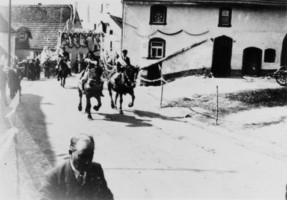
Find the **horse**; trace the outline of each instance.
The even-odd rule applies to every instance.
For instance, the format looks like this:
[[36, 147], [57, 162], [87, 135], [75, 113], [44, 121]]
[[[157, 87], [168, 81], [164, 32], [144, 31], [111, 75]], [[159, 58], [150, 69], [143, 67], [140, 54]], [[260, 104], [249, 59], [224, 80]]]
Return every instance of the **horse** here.
[[[85, 111], [88, 115], [88, 119], [92, 120], [92, 116], [90, 111], [91, 107], [91, 98], [93, 97], [97, 99], [98, 104], [92, 108], [97, 111], [99, 110], [102, 104], [101, 102], [101, 98], [103, 87], [103, 83], [101, 79], [102, 74], [103, 72], [103, 68], [99, 66], [96, 65], [94, 68], [85, 70], [87, 71], [81, 71], [79, 82], [78, 89], [80, 101], [79, 100], [78, 110], [82, 112], [82, 97], [84, 93], [86, 97], [86, 106]], [[83, 76], [87, 76], [88, 79], [87, 79], [86, 83], [83, 84]]]
[[[122, 106], [123, 100], [123, 95], [130, 94], [131, 98], [132, 96], [132, 101], [130, 102], [128, 106], [131, 107], [134, 105], [135, 96], [134, 93], [134, 89], [136, 86], [136, 81], [140, 68], [137, 66], [135, 66], [130, 65], [125, 67], [122, 73], [116, 72], [112, 72], [109, 79], [108, 80], [108, 89], [111, 100], [111, 107], [117, 109], [117, 100], [119, 96], [120, 98], [120, 103], [119, 114], [123, 114]], [[113, 100], [113, 96], [112, 91], [116, 91], [115, 100]]]
[[60, 81], [61, 86], [64, 87], [65, 87], [65, 84], [67, 76], [70, 74], [70, 70], [68, 66], [68, 65], [63, 58], [60, 58], [58, 65], [58, 76], [57, 80]]

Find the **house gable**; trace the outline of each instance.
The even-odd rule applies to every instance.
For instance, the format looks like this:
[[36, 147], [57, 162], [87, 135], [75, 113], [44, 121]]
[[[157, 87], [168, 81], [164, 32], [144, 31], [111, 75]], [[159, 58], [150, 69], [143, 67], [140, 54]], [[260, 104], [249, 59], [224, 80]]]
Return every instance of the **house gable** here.
[[[59, 30], [63, 30], [66, 24], [67, 20], [73, 16], [73, 9], [72, 5], [17, 5], [12, 7], [12, 27], [17, 30], [24, 27], [29, 29], [31, 36], [29, 39], [29, 41], [24, 44], [16, 44], [16, 48], [21, 49], [43, 49], [46, 45], [53, 49], [57, 44], [57, 35]], [[0, 7], [0, 13], [3, 13], [4, 18], [8, 19], [8, 7]], [[16, 35], [19, 36], [19, 34]]]

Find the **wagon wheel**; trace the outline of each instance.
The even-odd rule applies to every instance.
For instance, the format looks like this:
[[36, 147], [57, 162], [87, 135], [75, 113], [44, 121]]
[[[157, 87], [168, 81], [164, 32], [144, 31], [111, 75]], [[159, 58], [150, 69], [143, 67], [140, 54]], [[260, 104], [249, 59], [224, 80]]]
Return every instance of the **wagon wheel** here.
[[276, 77], [276, 81], [279, 85], [283, 86], [287, 86], [287, 73], [281, 72], [283, 71], [278, 71], [278, 74], [277, 72], [275, 79]]

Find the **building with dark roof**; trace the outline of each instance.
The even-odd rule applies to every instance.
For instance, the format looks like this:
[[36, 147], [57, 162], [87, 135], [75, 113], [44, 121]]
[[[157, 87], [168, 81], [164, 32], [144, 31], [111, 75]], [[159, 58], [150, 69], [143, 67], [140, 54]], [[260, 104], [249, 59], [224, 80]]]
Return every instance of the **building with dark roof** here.
[[[16, 33], [16, 40], [15, 44], [16, 50], [16, 55], [20, 58], [24, 58], [28, 56], [33, 57], [39, 54], [46, 45], [51, 49], [55, 49], [57, 45], [58, 32], [63, 30], [68, 20], [73, 18], [73, 9], [72, 5], [40, 5], [16, 5], [12, 7], [12, 26]], [[8, 19], [8, 7], [0, 7], [0, 12], [4, 17], [4, 18]]]
[[148, 79], [154, 79], [160, 76], [158, 65], [162, 67], [162, 74], [166, 77], [173, 75], [188, 74], [203, 68], [211, 68], [211, 70], [216, 77], [223, 77], [237, 75], [245, 75], [258, 76], [275, 70], [281, 65], [287, 65], [287, 0], [145, 0], [123, 0], [123, 25], [122, 48], [128, 49], [132, 64], [137, 64], [148, 69], [146, 74]]

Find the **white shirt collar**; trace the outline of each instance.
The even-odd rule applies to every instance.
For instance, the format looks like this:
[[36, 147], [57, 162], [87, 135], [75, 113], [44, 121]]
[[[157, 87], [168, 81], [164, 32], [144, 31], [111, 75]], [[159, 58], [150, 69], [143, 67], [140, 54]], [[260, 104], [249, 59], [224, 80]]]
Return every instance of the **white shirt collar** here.
[[[80, 173], [75, 167], [73, 164], [71, 158], [70, 160], [70, 164], [76, 178], [77, 179], [80, 174]], [[83, 177], [85, 181], [86, 176], [86, 172], [84, 172]]]

